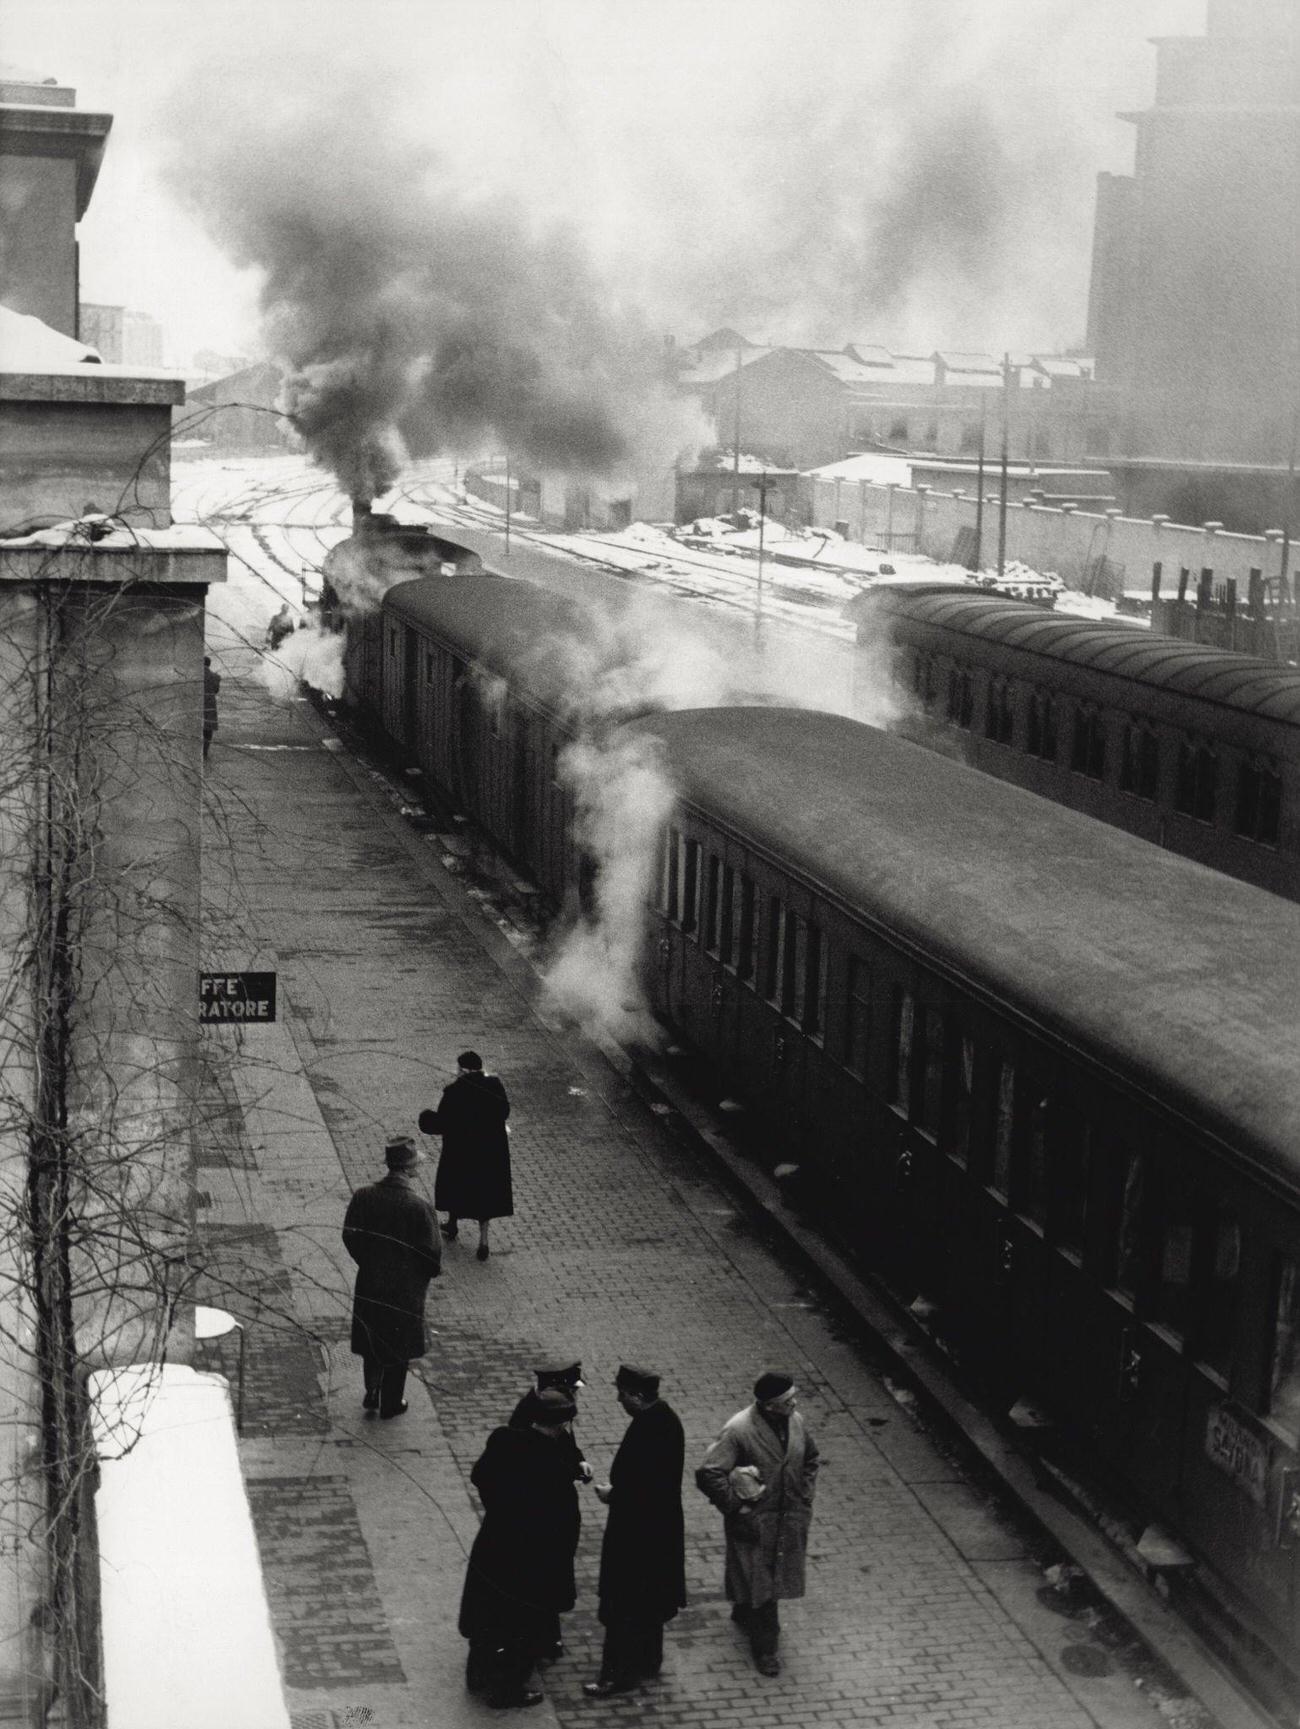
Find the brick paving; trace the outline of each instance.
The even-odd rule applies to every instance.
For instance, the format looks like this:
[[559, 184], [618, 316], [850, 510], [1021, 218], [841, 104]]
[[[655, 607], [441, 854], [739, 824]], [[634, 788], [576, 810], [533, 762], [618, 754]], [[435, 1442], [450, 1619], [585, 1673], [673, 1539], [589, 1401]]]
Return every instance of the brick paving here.
[[[1085, 1620], [1047, 1613], [1042, 1572], [1019, 1531], [914, 1424], [826, 1302], [618, 1073], [572, 1035], [547, 1023], [531, 973], [478, 900], [443, 866], [441, 845], [404, 827], [371, 772], [324, 744], [322, 724], [304, 708], [276, 709], [248, 682], [237, 651], [226, 656], [221, 729], [210, 761], [204, 966], [277, 970], [282, 1020], [274, 1027], [208, 1029], [211, 1132], [200, 1160], [201, 1244], [214, 1262], [214, 1300], [250, 1321], [245, 1463], [294, 1722], [459, 1725], [494, 1715], [464, 1694], [454, 1610], [478, 1508], [467, 1475], [492, 1426], [506, 1417], [538, 1357], [565, 1346], [583, 1357], [587, 1381], [577, 1430], [601, 1475], [626, 1425], [610, 1386], [620, 1359], [654, 1363], [687, 1429], [688, 1610], [669, 1627], [664, 1681], [637, 1694], [593, 1705], [579, 1694], [599, 1658], [594, 1592], [603, 1510], [584, 1495], [579, 1607], [566, 1621], [567, 1656], [544, 1677], [548, 1700], [529, 1720], [596, 1727], [651, 1719], [666, 1726], [885, 1725], [890, 1729], [1134, 1729], [1164, 1721], [1209, 1724], [1206, 1715], [1161, 1716]], [[351, 1275], [337, 1235], [349, 1189], [380, 1174], [383, 1139], [435, 1100], [465, 1045], [480, 1049], [511, 1091], [516, 1218], [494, 1224], [492, 1259], [478, 1264], [472, 1225], [447, 1249], [429, 1307], [435, 1345], [411, 1382], [412, 1413], [395, 1424], [366, 1423], [345, 1331]], [[720, 1520], [692, 1487], [689, 1469], [763, 1367], [789, 1368], [824, 1454], [804, 1601], [784, 1606], [783, 1675], [758, 1678], [723, 1602]], [[204, 1349], [233, 1373], [230, 1339]]]

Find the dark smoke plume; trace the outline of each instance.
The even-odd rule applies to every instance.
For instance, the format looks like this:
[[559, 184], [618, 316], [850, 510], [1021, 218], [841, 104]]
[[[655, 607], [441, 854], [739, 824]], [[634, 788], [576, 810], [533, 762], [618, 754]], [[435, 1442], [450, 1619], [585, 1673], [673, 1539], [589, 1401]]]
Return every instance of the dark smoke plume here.
[[392, 139], [392, 117], [379, 103], [267, 105], [233, 117], [186, 156], [183, 192], [235, 261], [263, 272], [261, 299], [268, 345], [289, 370], [285, 401], [312, 452], [353, 496], [376, 497], [390, 488], [406, 457], [500, 448], [545, 468], [608, 475], [640, 454], [669, 465], [678, 448], [699, 439], [699, 430], [663, 386], [662, 349], [631, 316], [610, 310], [576, 238], [560, 229], [537, 233], [515, 199], [462, 194], [431, 146]]

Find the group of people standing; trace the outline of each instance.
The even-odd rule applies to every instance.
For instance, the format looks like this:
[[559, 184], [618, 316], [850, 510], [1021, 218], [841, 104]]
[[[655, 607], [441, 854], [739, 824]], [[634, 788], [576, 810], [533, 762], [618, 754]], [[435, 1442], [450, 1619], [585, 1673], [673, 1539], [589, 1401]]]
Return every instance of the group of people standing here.
[[[659, 1676], [665, 1626], [686, 1604], [682, 1485], [686, 1445], [682, 1423], [660, 1393], [660, 1375], [634, 1363], [619, 1366], [613, 1391], [629, 1422], [604, 1483], [597, 1484], [574, 1433], [581, 1362], [544, 1363], [507, 1421], [493, 1430], [470, 1475], [485, 1512], [469, 1558], [457, 1625], [469, 1644], [467, 1686], [496, 1706], [529, 1706], [543, 1700], [534, 1673], [563, 1655], [560, 1617], [576, 1604], [575, 1559], [581, 1527], [578, 1487], [588, 1484], [607, 1511], [597, 1595], [604, 1642], [600, 1672], [582, 1687], [590, 1699], [627, 1692]], [[489, 1220], [513, 1212], [505, 1086], [468, 1050], [436, 1109], [420, 1113], [420, 1130], [443, 1137], [434, 1208], [413, 1187], [420, 1154], [410, 1136], [396, 1136], [385, 1146], [387, 1176], [354, 1192], [343, 1223], [343, 1244], [356, 1265], [350, 1349], [362, 1359], [365, 1410], [387, 1420], [406, 1412], [405, 1384], [409, 1363], [427, 1351], [424, 1308], [429, 1282], [441, 1273], [441, 1237], [455, 1239], [461, 1217], [479, 1220], [478, 1260], [489, 1258]], [[760, 1674], [780, 1673], [778, 1601], [804, 1594], [805, 1551], [820, 1455], [800, 1413], [792, 1376], [770, 1370], [755, 1382], [752, 1402], [729, 1419], [694, 1473], [697, 1486], [723, 1515], [726, 1552], [724, 1582], [734, 1619], [745, 1629]]]

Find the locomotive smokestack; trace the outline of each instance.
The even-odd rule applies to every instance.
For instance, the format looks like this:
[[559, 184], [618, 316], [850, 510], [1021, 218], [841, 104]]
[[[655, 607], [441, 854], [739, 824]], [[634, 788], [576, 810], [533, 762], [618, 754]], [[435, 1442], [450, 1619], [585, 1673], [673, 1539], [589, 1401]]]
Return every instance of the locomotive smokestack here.
[[359, 497], [353, 497], [351, 501], [353, 529], [369, 527], [372, 515], [372, 500]]

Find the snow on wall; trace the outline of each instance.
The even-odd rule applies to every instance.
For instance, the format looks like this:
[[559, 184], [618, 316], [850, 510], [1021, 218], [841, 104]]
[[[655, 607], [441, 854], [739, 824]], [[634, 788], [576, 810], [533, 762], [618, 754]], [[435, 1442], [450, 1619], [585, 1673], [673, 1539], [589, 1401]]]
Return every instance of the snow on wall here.
[[223, 1378], [179, 1365], [146, 1364], [98, 1372], [90, 1377], [93, 1423], [101, 1475], [96, 1497], [108, 1729], [290, 1729], [251, 1517], [239, 1460], [227, 1385]]

